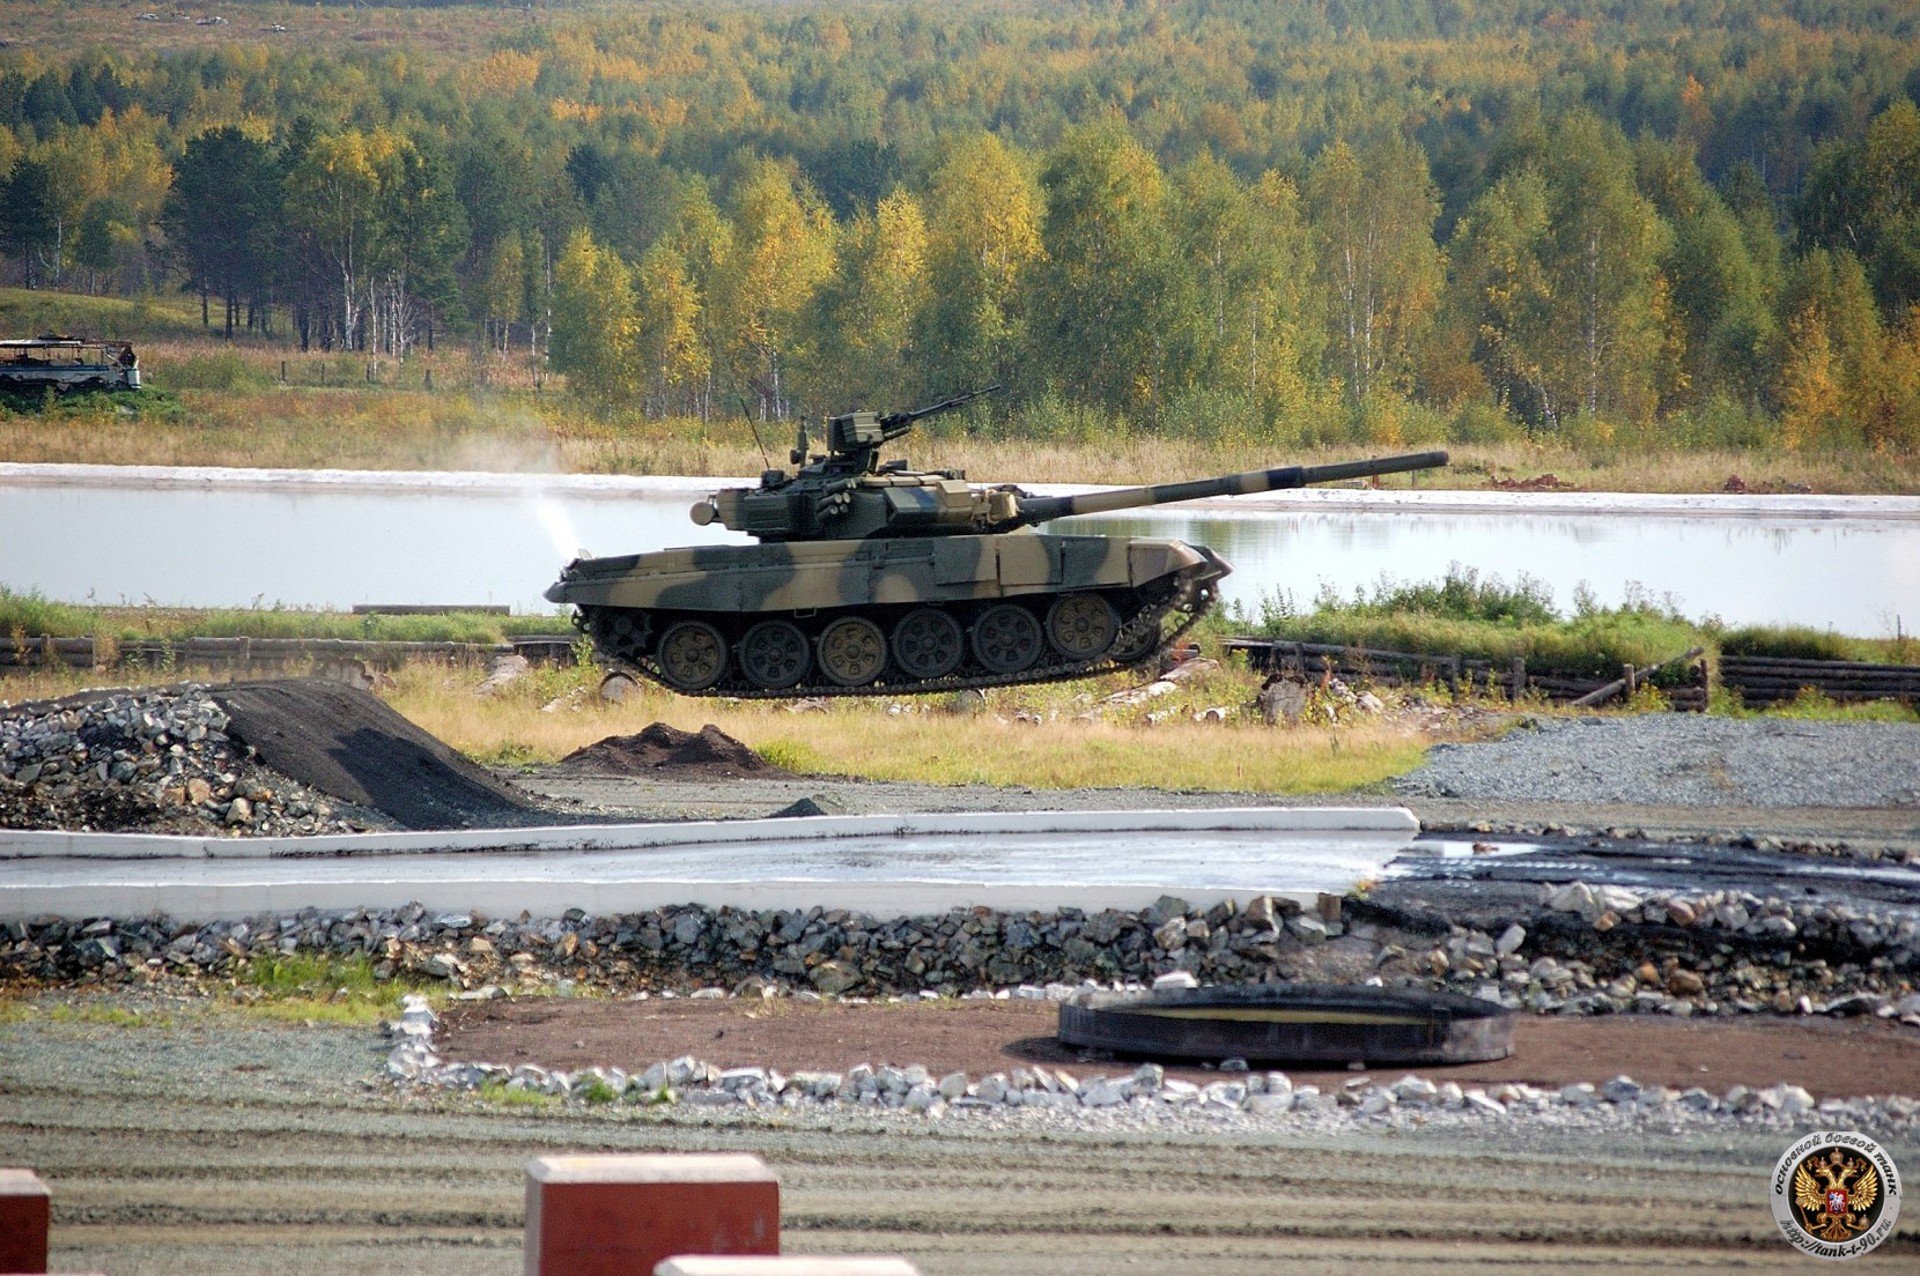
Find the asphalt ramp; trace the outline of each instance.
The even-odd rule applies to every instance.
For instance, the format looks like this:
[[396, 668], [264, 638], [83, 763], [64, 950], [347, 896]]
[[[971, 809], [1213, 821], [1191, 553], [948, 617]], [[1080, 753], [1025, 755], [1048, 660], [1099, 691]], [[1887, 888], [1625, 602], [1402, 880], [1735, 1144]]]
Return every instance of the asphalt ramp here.
[[321, 679], [285, 679], [212, 686], [207, 691], [230, 715], [229, 734], [253, 747], [266, 767], [343, 800], [382, 812], [406, 828], [420, 830], [509, 826], [550, 822], [552, 817], [527, 796], [460, 755], [364, 690]]

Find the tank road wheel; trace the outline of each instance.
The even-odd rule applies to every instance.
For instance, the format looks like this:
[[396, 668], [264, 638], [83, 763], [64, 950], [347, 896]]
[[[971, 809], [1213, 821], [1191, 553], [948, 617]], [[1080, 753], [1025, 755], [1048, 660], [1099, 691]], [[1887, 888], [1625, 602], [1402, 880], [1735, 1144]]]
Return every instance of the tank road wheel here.
[[668, 628], [662, 637], [658, 653], [658, 660], [663, 675], [671, 686], [682, 692], [695, 693], [709, 689], [719, 682], [727, 667], [728, 651], [726, 640], [713, 626], [701, 621], [680, 621]]
[[929, 680], [943, 677], [953, 672], [960, 664], [965, 652], [964, 635], [958, 622], [947, 612], [931, 607], [923, 607], [910, 612], [895, 625], [892, 636], [892, 647], [895, 660], [905, 672], [918, 679]]
[[1111, 647], [1119, 629], [1118, 615], [1104, 597], [1093, 593], [1064, 595], [1053, 603], [1047, 615], [1046, 627], [1047, 637], [1056, 650], [1071, 660], [1084, 661], [1099, 657]]
[[808, 640], [798, 627], [787, 621], [766, 621], [750, 628], [738, 644], [738, 658], [743, 673], [755, 686], [770, 690], [782, 690], [795, 686], [805, 677], [811, 662]]
[[650, 618], [646, 612], [627, 609], [601, 609], [595, 608], [590, 620], [590, 632], [595, 642], [610, 654], [623, 659], [634, 659], [644, 648], [651, 631]]
[[1029, 610], [1016, 604], [1002, 603], [988, 608], [973, 622], [971, 644], [976, 658], [992, 674], [1013, 674], [1029, 668], [1039, 659], [1043, 645], [1041, 625]]
[[886, 640], [878, 626], [863, 617], [848, 616], [833, 621], [822, 631], [819, 641], [819, 662], [822, 670], [830, 680], [840, 686], [857, 687], [872, 683], [884, 669], [887, 653]]
[[1131, 664], [1146, 658], [1158, 648], [1161, 637], [1161, 624], [1156, 620], [1141, 629], [1132, 640], [1123, 647], [1117, 646], [1108, 651], [1107, 656], [1119, 664]]

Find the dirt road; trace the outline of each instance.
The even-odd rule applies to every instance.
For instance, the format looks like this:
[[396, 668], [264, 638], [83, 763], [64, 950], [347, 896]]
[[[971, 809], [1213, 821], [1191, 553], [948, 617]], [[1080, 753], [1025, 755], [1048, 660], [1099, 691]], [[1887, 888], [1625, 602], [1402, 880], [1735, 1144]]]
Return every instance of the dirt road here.
[[[1713, 1135], [1597, 1136], [1518, 1122], [1465, 1133], [1168, 1136], [1008, 1132], [907, 1118], [837, 1117], [832, 1125], [764, 1114], [735, 1117], [501, 1110], [466, 1100], [408, 1101], [360, 1082], [378, 1066], [381, 1043], [365, 1028], [276, 1026], [182, 1008], [169, 1025], [129, 1026], [34, 1017], [0, 1027], [0, 1162], [36, 1165], [55, 1190], [55, 1265], [132, 1276], [149, 1272], [515, 1273], [519, 1270], [523, 1162], [535, 1154], [567, 1150], [720, 1149], [760, 1153], [782, 1175], [787, 1249], [793, 1252], [901, 1252], [931, 1275], [1108, 1276], [1117, 1268], [1163, 1273], [1470, 1269], [1656, 1271], [1682, 1266], [1804, 1270], [1804, 1261], [1774, 1238], [1763, 1185], [1785, 1135], [1730, 1127]], [[1920, 1219], [1852, 1271], [1911, 1271], [1920, 1259]], [[1920, 1173], [1920, 1145], [1891, 1149]]]
[[680, 778], [670, 773], [644, 777], [588, 773], [558, 766], [512, 772], [512, 782], [528, 791], [561, 801], [582, 814], [664, 820], [766, 817], [805, 797], [824, 798], [849, 815], [909, 812], [1113, 810], [1254, 806], [1389, 805], [1410, 808], [1428, 830], [1521, 831], [1558, 825], [1584, 830], [1637, 829], [1653, 837], [1688, 839], [1712, 835], [1763, 836], [1789, 841], [1839, 842], [1920, 852], [1920, 807], [1862, 808], [1760, 808], [1554, 802], [1518, 802], [1360, 794], [1314, 796], [1176, 791], [1135, 788], [1053, 790], [967, 785], [950, 786], [812, 776], [792, 778]]

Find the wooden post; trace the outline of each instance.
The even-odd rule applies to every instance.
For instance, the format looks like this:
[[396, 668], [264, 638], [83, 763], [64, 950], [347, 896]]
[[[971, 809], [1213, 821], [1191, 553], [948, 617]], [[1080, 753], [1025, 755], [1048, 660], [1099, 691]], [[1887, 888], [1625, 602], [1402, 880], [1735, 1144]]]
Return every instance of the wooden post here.
[[1630, 699], [1636, 694], [1637, 688], [1636, 669], [1631, 663], [1623, 664], [1623, 678], [1625, 698]]
[[1526, 661], [1524, 657], [1517, 656], [1512, 659], [1510, 669], [1510, 700], [1519, 701], [1525, 695], [1527, 688]]
[[23, 1168], [0, 1168], [0, 1273], [43, 1273], [47, 1270], [50, 1220], [50, 1191], [32, 1170]]
[[660, 1154], [538, 1157], [528, 1164], [524, 1271], [527, 1276], [622, 1276], [649, 1271], [675, 1255], [777, 1255], [779, 1251], [779, 1184], [773, 1173], [756, 1157], [744, 1154]]

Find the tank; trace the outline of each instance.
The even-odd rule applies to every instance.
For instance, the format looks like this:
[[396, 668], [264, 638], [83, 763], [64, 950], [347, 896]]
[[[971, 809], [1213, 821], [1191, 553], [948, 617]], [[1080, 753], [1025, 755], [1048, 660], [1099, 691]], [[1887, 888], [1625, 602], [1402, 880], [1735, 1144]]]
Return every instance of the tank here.
[[881, 450], [925, 418], [991, 392], [995, 387], [915, 410], [884, 414], [864, 411], [828, 418], [823, 452], [815, 454], [803, 423], [787, 469], [768, 469], [755, 487], [720, 490], [692, 507], [695, 524], [719, 523], [758, 541], [573, 560], [544, 597], [570, 605], [603, 664], [691, 695], [767, 697], [927, 693], [1088, 677], [1152, 661], [1210, 609], [1230, 566], [1210, 549], [1176, 540], [1035, 532], [1032, 528], [1071, 516], [1274, 490], [1442, 466], [1447, 454], [1431, 452], [1311, 467], [1289, 466], [1194, 481], [1063, 496], [1035, 496], [1014, 485], [971, 486], [961, 470], [914, 471], [902, 460], [881, 461]]
[[129, 342], [66, 337], [50, 334], [39, 338], [0, 340], [0, 390], [17, 392], [107, 390], [138, 390], [142, 384], [137, 355]]

